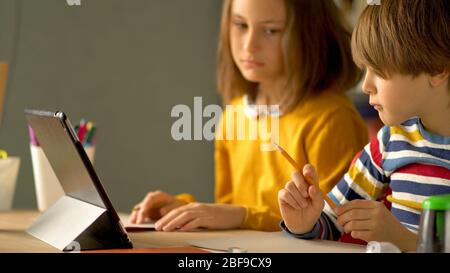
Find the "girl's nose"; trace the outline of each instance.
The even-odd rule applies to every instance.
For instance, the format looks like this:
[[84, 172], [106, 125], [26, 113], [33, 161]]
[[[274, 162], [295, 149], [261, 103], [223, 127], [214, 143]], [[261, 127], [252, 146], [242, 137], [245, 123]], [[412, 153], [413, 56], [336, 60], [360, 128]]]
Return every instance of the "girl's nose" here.
[[244, 45], [244, 50], [250, 53], [252, 53], [258, 50], [259, 48], [257, 35], [255, 31], [250, 29], [247, 34], [245, 38]]

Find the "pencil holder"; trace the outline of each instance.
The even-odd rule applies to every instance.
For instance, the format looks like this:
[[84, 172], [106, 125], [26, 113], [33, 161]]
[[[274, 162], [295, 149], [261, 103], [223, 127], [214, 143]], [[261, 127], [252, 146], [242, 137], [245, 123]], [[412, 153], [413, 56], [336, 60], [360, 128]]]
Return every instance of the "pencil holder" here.
[[12, 207], [12, 205], [16, 184], [20, 163], [20, 157], [9, 157], [6, 159], [0, 159], [0, 210], [10, 210]]
[[[44, 211], [50, 207], [60, 198], [65, 195], [65, 194], [61, 185], [45, 155], [41, 147], [30, 144], [32, 162], [35, 186], [38, 210], [40, 211]], [[94, 160], [95, 150], [95, 146], [85, 146], [84, 148], [93, 165]]]

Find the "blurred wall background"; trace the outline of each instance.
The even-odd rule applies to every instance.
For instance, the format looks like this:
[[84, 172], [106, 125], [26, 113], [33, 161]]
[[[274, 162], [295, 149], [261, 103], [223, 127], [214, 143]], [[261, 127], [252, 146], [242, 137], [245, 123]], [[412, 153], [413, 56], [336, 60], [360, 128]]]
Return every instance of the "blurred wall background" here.
[[147, 191], [161, 189], [173, 194], [184, 192], [193, 193], [200, 201], [213, 202], [214, 176], [213, 143], [208, 141], [174, 141], [171, 136], [171, 125], [177, 119], [170, 116], [173, 105], [186, 104], [193, 110], [193, 97], [201, 95], [204, 104], [220, 104], [215, 85], [215, 70], [217, 39], [219, 28], [221, 1], [201, 0], [81, 0], [81, 6], [69, 6], [65, 0], [0, 0], [0, 60], [11, 63], [3, 118], [0, 125], [0, 147], [22, 160], [13, 208], [37, 208], [30, 154], [28, 133], [23, 113], [24, 108], [37, 108], [66, 111], [73, 124], [83, 118], [94, 121], [98, 125], [95, 167], [115, 207], [121, 211], [129, 211], [132, 206], [144, 197]]

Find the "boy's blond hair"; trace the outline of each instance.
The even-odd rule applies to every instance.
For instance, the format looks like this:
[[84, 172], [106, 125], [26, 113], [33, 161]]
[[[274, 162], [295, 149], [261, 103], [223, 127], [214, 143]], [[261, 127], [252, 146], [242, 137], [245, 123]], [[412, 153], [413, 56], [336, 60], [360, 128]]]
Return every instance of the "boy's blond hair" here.
[[397, 73], [404, 75], [418, 76], [423, 73], [434, 75], [450, 70], [450, 0], [383, 0], [380, 5], [369, 5], [362, 13], [353, 32], [352, 41], [352, 53], [354, 60], [359, 67], [368, 67], [384, 78]]

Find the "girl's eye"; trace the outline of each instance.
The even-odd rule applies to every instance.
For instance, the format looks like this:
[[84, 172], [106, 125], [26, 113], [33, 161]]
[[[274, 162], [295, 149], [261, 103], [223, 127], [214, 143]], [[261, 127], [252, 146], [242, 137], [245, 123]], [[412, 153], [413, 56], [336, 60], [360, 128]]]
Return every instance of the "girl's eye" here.
[[246, 23], [240, 22], [233, 22], [234, 25], [239, 29], [243, 30], [247, 28], [248, 27]]
[[265, 29], [264, 32], [269, 35], [273, 35], [279, 32], [279, 30], [277, 29], [273, 29], [267, 28], [269, 29]]

